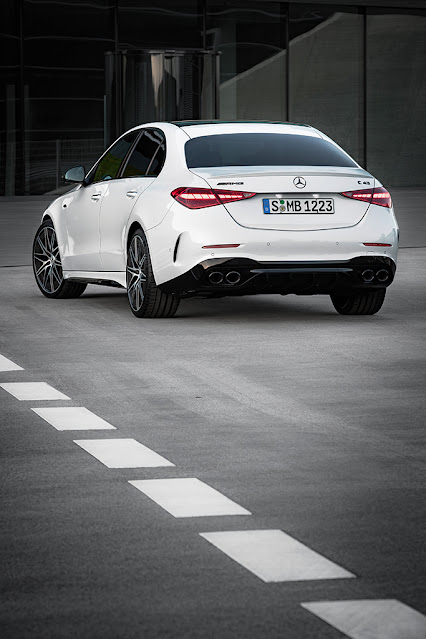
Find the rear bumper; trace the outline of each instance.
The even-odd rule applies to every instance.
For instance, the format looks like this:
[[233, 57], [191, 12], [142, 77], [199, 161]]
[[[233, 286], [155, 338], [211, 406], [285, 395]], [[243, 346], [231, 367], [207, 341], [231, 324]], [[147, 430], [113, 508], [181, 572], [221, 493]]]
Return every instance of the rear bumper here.
[[[192, 213], [176, 202], [162, 223], [147, 233], [156, 284], [162, 285], [177, 279], [211, 258], [225, 260], [233, 259], [252, 264], [293, 263], [345, 262], [360, 257], [388, 257], [396, 264], [398, 244], [398, 227], [392, 210], [381, 206], [371, 205], [363, 219], [356, 226], [333, 229], [323, 229], [307, 231], [255, 229], [240, 226], [219, 206], [200, 210], [197, 214]], [[223, 248], [206, 249], [205, 246], [218, 246], [224, 244], [236, 244], [235, 249]], [[365, 242], [380, 242], [391, 246], [381, 247], [365, 246]]]
[[200, 296], [205, 297], [215, 297], [273, 293], [278, 294], [293, 294], [304, 295], [342, 293], [354, 290], [371, 290], [389, 286], [394, 278], [396, 267], [395, 263], [391, 258], [380, 256], [361, 256], [349, 260], [337, 261], [303, 261], [261, 262], [246, 258], [221, 258], [205, 260], [187, 272], [158, 286], [163, 292], [176, 294], [182, 297]]

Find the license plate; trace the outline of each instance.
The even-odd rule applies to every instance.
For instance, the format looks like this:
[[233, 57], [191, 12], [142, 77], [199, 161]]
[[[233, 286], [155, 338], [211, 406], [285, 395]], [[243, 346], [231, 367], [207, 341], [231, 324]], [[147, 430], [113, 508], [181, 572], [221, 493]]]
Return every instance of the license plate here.
[[270, 198], [268, 199], [263, 199], [263, 209], [265, 214], [277, 215], [278, 214], [334, 214], [334, 200], [331, 198]]

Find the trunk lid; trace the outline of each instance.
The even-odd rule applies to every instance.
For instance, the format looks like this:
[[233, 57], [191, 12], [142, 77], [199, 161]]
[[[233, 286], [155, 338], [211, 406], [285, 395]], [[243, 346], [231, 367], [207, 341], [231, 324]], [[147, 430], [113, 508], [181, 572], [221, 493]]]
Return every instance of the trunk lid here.
[[[368, 211], [369, 203], [350, 199], [339, 194], [345, 191], [353, 191], [375, 187], [375, 180], [370, 174], [361, 168], [344, 167], [326, 167], [288, 166], [286, 167], [225, 167], [193, 168], [192, 172], [203, 178], [212, 189], [236, 190], [257, 193], [254, 197], [224, 205], [228, 212], [237, 223], [244, 227], [275, 230], [317, 230], [355, 226]], [[265, 213], [264, 200], [273, 200], [270, 205], [283, 207], [286, 211], [278, 213], [269, 208], [270, 213]], [[333, 208], [333, 212], [311, 211], [316, 207]], [[301, 208], [298, 212], [287, 211], [287, 207]], [[321, 204], [320, 200], [332, 201], [332, 205], [328, 203]]]

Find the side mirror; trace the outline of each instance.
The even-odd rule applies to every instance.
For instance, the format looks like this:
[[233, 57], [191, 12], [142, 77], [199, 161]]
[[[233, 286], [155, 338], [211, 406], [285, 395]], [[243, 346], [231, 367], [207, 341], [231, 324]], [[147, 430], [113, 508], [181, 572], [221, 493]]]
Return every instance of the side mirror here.
[[78, 183], [83, 183], [86, 173], [84, 166], [77, 166], [71, 168], [67, 170], [64, 176], [65, 181], [69, 182]]

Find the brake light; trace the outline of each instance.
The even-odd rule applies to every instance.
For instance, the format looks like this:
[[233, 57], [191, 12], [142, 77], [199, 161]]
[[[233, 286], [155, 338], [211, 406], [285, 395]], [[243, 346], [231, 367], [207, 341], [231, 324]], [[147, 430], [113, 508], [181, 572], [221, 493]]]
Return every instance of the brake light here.
[[236, 201], [242, 200], [253, 197], [257, 193], [239, 191], [210, 189], [205, 188], [180, 187], [171, 192], [172, 197], [188, 208], [193, 209], [197, 209], [209, 207]]
[[388, 191], [383, 187], [375, 187], [377, 188], [351, 191], [341, 193], [343, 196], [361, 201], [378, 205], [390, 208], [392, 207], [392, 202], [391, 197]]
[[368, 204], [377, 204], [380, 206], [385, 206], [391, 208], [392, 204], [392, 200], [389, 192], [383, 186], [379, 186], [374, 189], [362, 189], [359, 191], [346, 191], [340, 194], [355, 200], [359, 200], [362, 202], [368, 202]]

